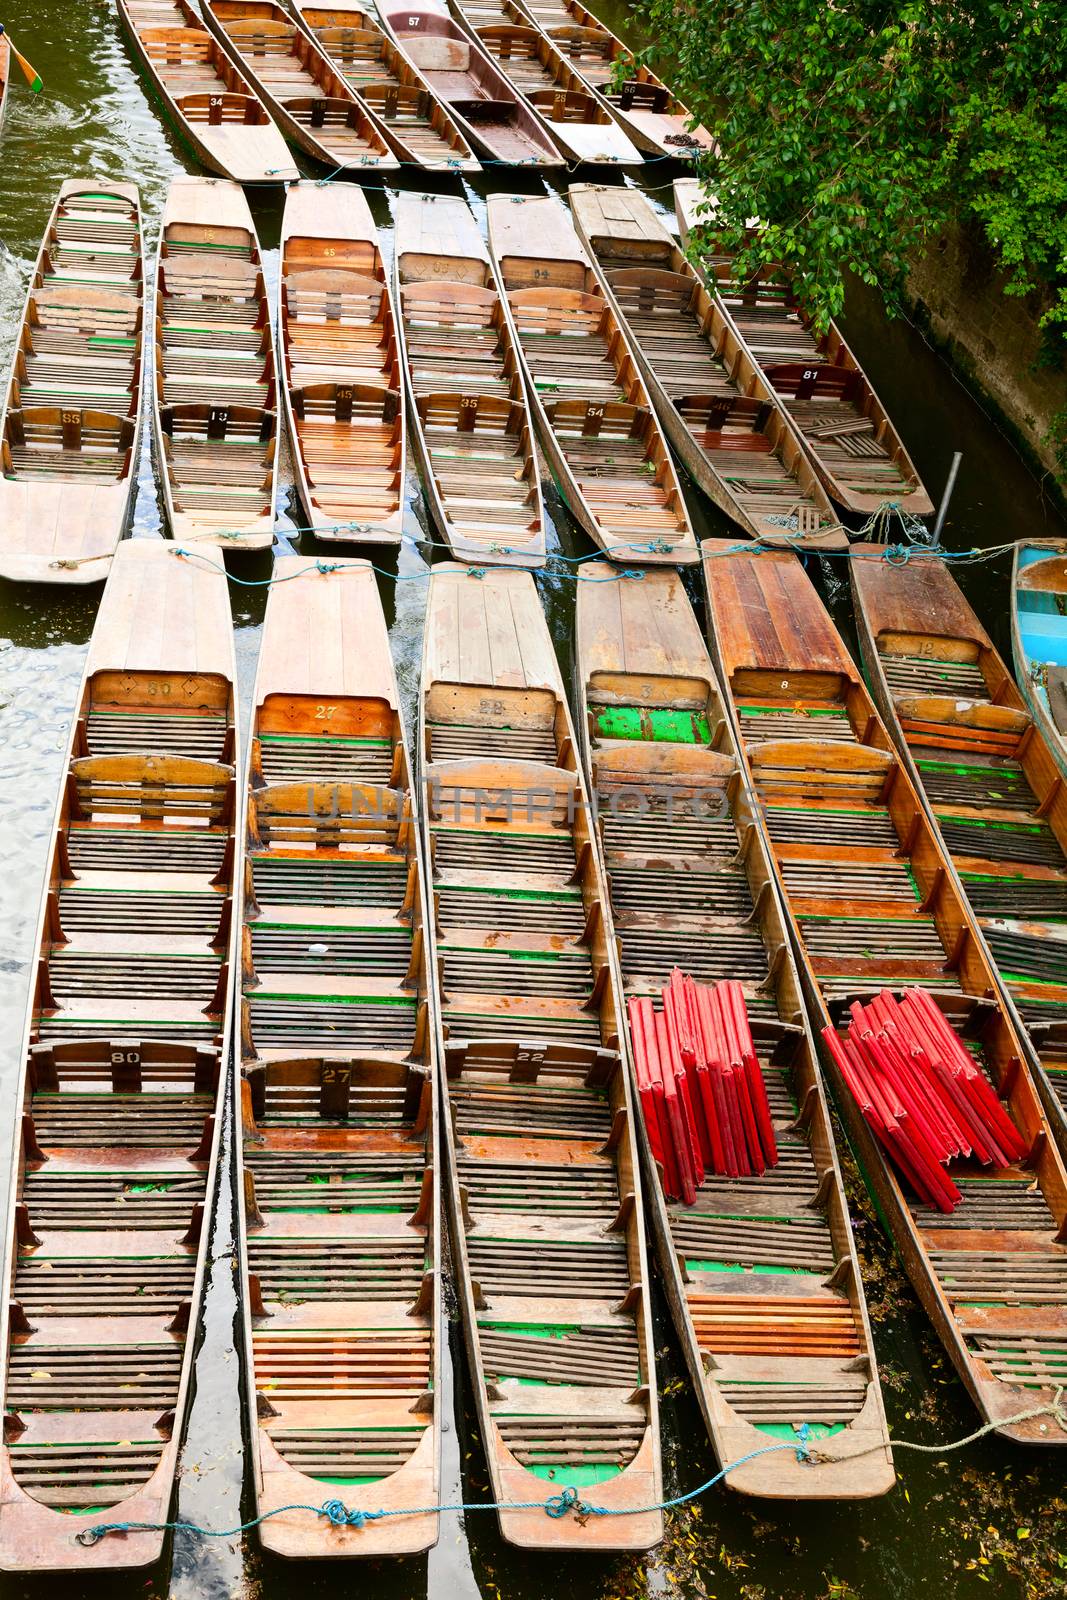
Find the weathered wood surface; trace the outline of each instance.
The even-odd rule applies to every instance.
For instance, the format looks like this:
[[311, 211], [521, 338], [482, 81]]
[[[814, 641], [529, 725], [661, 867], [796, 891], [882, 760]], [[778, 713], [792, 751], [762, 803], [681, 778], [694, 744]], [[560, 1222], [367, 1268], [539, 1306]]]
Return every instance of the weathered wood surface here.
[[192, 566], [159, 540], [134, 540], [120, 546], [101, 605], [72, 732], [38, 925], [39, 951], [27, 1009], [6, 1229], [8, 1283], [2, 1313], [4, 1445], [0, 1461], [0, 1564], [5, 1570], [89, 1572], [144, 1566], [158, 1559], [166, 1535], [143, 1528], [83, 1548], [74, 1535], [102, 1521], [163, 1524], [168, 1517], [184, 1420], [210, 1233], [206, 1217], [214, 1195], [221, 1105], [232, 1018], [235, 680], [232, 625], [221, 557]]
[[579, 184], [568, 189], [576, 230], [594, 265], [603, 292], [626, 332], [668, 438], [699, 487], [748, 534], [770, 544], [808, 548], [845, 548], [848, 542], [797, 432], [762, 373], [734, 332], [717, 297], [712, 295], [640, 191]]
[[566, 160], [539, 114], [519, 96], [487, 51], [450, 15], [445, 4], [424, 0], [402, 7], [394, 0], [387, 0], [378, 13], [388, 33], [412, 67], [444, 103], [475, 151], [495, 162], [551, 168], [563, 166]]
[[565, 206], [557, 198], [495, 195], [488, 200], [489, 240], [493, 261], [506, 295], [511, 332], [522, 354], [527, 391], [544, 448], [575, 517], [611, 559], [629, 564], [686, 563], [698, 560], [697, 545], [675, 469], [624, 332], [605, 297]]
[[[810, 458], [832, 498], [848, 512], [867, 517], [889, 503], [918, 518], [932, 515], [934, 506], [893, 423], [868, 378], [834, 322], [822, 333], [798, 303], [787, 269], [778, 265], [761, 270], [755, 279], [740, 286], [733, 281], [733, 257], [717, 252], [707, 258], [702, 267], [708, 285], [716, 292], [734, 329], [761, 369], [803, 439]], [[675, 183], [675, 207], [684, 245], [695, 226], [706, 226], [712, 215], [697, 179], [681, 179]]]
[[[735, 726], [798, 954], [805, 992], [817, 1024], [846, 1025], [850, 1000], [915, 986], [925, 989], [971, 1048], [1023, 1137], [1029, 1154], [1019, 1165], [994, 1173], [959, 1160], [950, 1167], [965, 1196], [950, 1218], [919, 1205], [886, 1160], [832, 1063], [824, 1058], [841, 1113], [915, 1288], [981, 1415], [1020, 1443], [1063, 1444], [1066, 1436], [1037, 1419], [1012, 1423], [1009, 1418], [1054, 1397], [1049, 1362], [1063, 1341], [1063, 1312], [1055, 1286], [1066, 1266], [1067, 1176], [1009, 1008], [1001, 998], [982, 934], [960, 889], [950, 857], [859, 675], [797, 561], [787, 554], [730, 555], [719, 540], [705, 547], [705, 587], [713, 652], [731, 700]], [[1033, 1258], [1034, 1286], [1020, 1293], [1020, 1251]]]
[[118, 13], [134, 51], [182, 135], [209, 171], [244, 185], [281, 184], [299, 177], [284, 139], [259, 96], [216, 39], [204, 30], [203, 18], [189, 0], [116, 0]]
[[[347, 1506], [368, 1511], [433, 1506], [440, 1498], [441, 1307], [437, 1086], [414, 800], [388, 636], [373, 568], [363, 561], [339, 559], [326, 574], [302, 557], [280, 557], [267, 609], [255, 690], [245, 809], [247, 852], [242, 902], [242, 1136], [238, 1155], [247, 1385], [258, 1514], [341, 1495]], [[375, 1557], [419, 1553], [436, 1542], [439, 1520], [431, 1511], [343, 1528], [287, 1511], [261, 1524], [263, 1546], [288, 1557]]]
[[394, 545], [400, 543], [403, 515], [406, 431], [394, 309], [373, 219], [362, 191], [354, 185], [333, 183], [324, 189], [307, 182], [288, 191], [282, 222], [279, 321], [286, 407], [295, 459], [297, 484], [307, 524], [318, 537], [349, 544]]
[[1056, 754], [1030, 713], [1007, 668], [944, 561], [931, 556], [900, 565], [885, 560], [883, 546], [860, 545], [850, 570], [862, 654], [874, 695], [940, 835], [983, 936], [991, 966], [999, 967], [1002, 989], [1037, 1074], [1047, 1113], [1062, 1150], [1067, 1151], [1067, 969], [1059, 949], [1067, 884], [1067, 794]]
[[702, 634], [678, 574], [649, 572], [641, 582], [610, 581], [610, 567], [593, 563], [577, 595], [576, 647], [585, 758], [599, 803], [598, 831], [611, 892], [607, 918], [617, 980], [624, 995], [655, 997], [676, 963], [706, 983], [732, 978], [743, 984], [776, 1129], [781, 1161], [761, 1177], [708, 1179], [693, 1208], [667, 1201], [642, 1127], [641, 1143], [663, 1278], [698, 1399], [721, 1463], [758, 1453], [770, 1429], [831, 1421], [839, 1431], [819, 1440], [819, 1462], [811, 1466], [786, 1453], [758, 1457], [730, 1475], [727, 1484], [741, 1492], [774, 1498], [862, 1498], [886, 1492], [895, 1481], [870, 1327], [824, 1091], [765, 844], [752, 827], [752, 803], [741, 777], [735, 738]]
[[345, 170], [393, 172], [399, 164], [375, 115], [352, 90], [309, 33], [297, 25], [288, 9], [272, 0], [203, 0], [202, 12], [208, 28], [240, 71], [247, 76], [289, 140], [332, 171]]
[[434, 522], [455, 556], [494, 564], [539, 567], [545, 560], [545, 528], [539, 465], [518, 352], [497, 278], [477, 224], [466, 202], [456, 197], [398, 195], [394, 232], [395, 300], [400, 320], [399, 335], [413, 439]]
[[190, 546], [247, 549], [270, 548], [273, 538], [279, 433], [278, 391], [271, 312], [255, 225], [240, 186], [222, 180], [181, 176], [172, 180], [164, 208], [156, 266], [155, 376], [152, 416], [168, 523], [175, 539]]
[[[430, 934], [431, 969], [439, 974], [437, 997], [455, 1262], [475, 1393], [495, 1499], [534, 1503], [535, 1509], [499, 1513], [504, 1538], [527, 1549], [562, 1550], [646, 1549], [662, 1536], [661, 1513], [639, 1510], [661, 1499], [658, 1417], [640, 1181], [628, 1077], [619, 1055], [622, 1024], [604, 928], [604, 884], [563, 684], [534, 583], [528, 573], [489, 568], [481, 580], [456, 565], [437, 565], [431, 578], [421, 689], [422, 818], [435, 914]], [[553, 1521], [539, 1508], [549, 1493], [595, 1470], [597, 1503], [635, 1513], [578, 1524], [571, 1513]]]
[[431, 171], [479, 171], [481, 165], [449, 110], [382, 29], [375, 6], [362, 0], [333, 0], [332, 4], [317, 4], [310, 0], [290, 0], [290, 8], [304, 29], [312, 35], [337, 72], [376, 117], [390, 147], [400, 159]]
[[144, 263], [139, 196], [135, 185], [66, 179], [50, 217], [30, 281], [0, 424], [0, 575], [11, 580], [82, 585], [103, 580], [129, 519], [140, 438], [144, 331]]

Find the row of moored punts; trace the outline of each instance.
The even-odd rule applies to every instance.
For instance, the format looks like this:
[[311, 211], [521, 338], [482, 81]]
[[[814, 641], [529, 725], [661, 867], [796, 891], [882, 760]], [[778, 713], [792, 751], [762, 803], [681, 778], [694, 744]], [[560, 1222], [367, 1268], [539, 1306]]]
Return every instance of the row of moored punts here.
[[335, 174], [395, 174], [402, 165], [447, 176], [504, 164], [553, 171], [569, 163], [640, 164], [646, 155], [684, 159], [711, 146], [711, 139], [668, 88], [577, 0], [530, 6], [518, 0], [423, 0], [401, 7], [393, 0], [336, 0], [328, 6], [295, 0], [203, 0], [198, 9], [188, 0], [117, 0], [119, 16], [141, 66], [185, 140], [209, 171], [242, 184], [283, 184], [299, 176], [285, 141]]
[[[503, 1536], [526, 1549], [641, 1550], [661, 1538], [663, 1489], [648, 1249], [651, 1245], [710, 1440], [735, 1490], [772, 1499], [856, 1499], [888, 1492], [895, 1474], [864, 1288], [827, 1102], [827, 1085], [914, 1287], [982, 1419], [1019, 1444], [1067, 1444], [1053, 1407], [1065, 1373], [1067, 1054], [1063, 1049], [1064, 748], [1050, 743], [940, 558], [859, 545], [850, 566], [869, 691], [796, 553], [709, 539], [702, 547], [707, 641], [677, 570], [647, 569], [640, 580], [597, 562], [577, 589], [575, 722], [532, 574], [444, 562], [431, 568], [416, 739], [409, 749], [375, 574], [366, 561], [280, 557], [267, 608], [244, 759], [223, 557], [142, 538], [120, 545], [106, 585], [75, 717], [38, 928], [8, 1215], [0, 1565], [17, 1570], [141, 1566], [158, 1551], [174, 1486], [217, 1184], [224, 1094], [237, 1082], [243, 1380], [262, 1543], [287, 1556], [403, 1555], [434, 1543], [440, 1487], [443, 1210], [446, 1206], [474, 1399]], [[628, 1003], [655, 1000], [678, 966], [703, 984], [740, 984], [777, 1150], [763, 1173], [709, 1174], [690, 1205], [673, 1198], [646, 1123]], [[854, 1004], [921, 990], [996, 1097], [1023, 1154], [997, 1169], [962, 1154], [947, 1166], [962, 1199], [948, 1212], [919, 1198], [887, 1156], [841, 1076], [838, 1053]], [[357, 1527], [299, 1510], [341, 1498], [350, 1512], [400, 1512]], [[618, 1516], [541, 1509], [564, 1488]], [[85, 1547], [76, 1535], [102, 1521], [136, 1525]], [[1040, 563], [1024, 553], [1019, 567], [1041, 595]]]
[[[353, 184], [293, 184], [285, 200], [278, 299], [268, 292], [255, 227], [241, 188], [220, 179], [177, 177], [166, 199], [154, 267], [147, 265], [136, 188], [71, 180], [62, 187], [32, 276], [1, 427], [0, 576], [55, 584], [101, 581], [129, 518], [146, 387], [169, 532], [186, 547], [257, 550], [273, 543], [279, 443], [287, 420], [304, 527], [321, 539], [357, 547], [400, 544], [407, 448], [420, 465], [437, 538], [456, 558], [535, 568], [547, 559], [539, 446], [579, 526], [614, 562], [654, 565], [697, 563], [699, 552], [671, 446], [695, 483], [746, 536], [779, 547], [843, 550], [849, 541], [841, 516], [869, 516], [887, 506], [916, 517], [933, 509], [899, 436], [836, 328], [817, 336], [799, 309], [786, 276], [773, 270], [734, 293], [725, 259], [711, 257], [701, 275], [639, 190], [575, 184], [568, 207], [554, 196], [492, 195], [488, 202], [488, 246], [468, 205], [456, 196], [395, 195], [394, 272], [388, 274], [365, 195]], [[695, 221], [696, 182], [675, 185], [683, 237]]]

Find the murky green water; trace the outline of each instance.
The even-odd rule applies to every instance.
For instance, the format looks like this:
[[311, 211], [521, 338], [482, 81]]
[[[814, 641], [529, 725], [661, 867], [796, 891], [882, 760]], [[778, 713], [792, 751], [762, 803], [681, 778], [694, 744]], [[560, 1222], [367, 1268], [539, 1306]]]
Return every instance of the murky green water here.
[[[433, 1600], [613, 1599], [644, 1594], [780, 1600], [914, 1599], [940, 1590], [957, 1597], [1061, 1595], [1067, 1587], [1063, 1462], [986, 1441], [944, 1461], [901, 1453], [901, 1480], [891, 1497], [861, 1507], [764, 1506], [715, 1490], [700, 1508], [674, 1517], [663, 1549], [642, 1560], [539, 1560], [502, 1545], [491, 1514], [446, 1515], [438, 1548], [421, 1562], [294, 1566], [261, 1556], [255, 1538], [207, 1540], [180, 1533], [159, 1570], [109, 1582], [0, 1580], [0, 1598], [47, 1593], [56, 1600], [84, 1595], [218, 1597], [249, 1592], [270, 1600], [367, 1592], [387, 1600], [428, 1595]], [[27, 0], [4, 19], [45, 80], [45, 95], [35, 103], [14, 84], [0, 154], [0, 365], [5, 375], [30, 268], [59, 183], [69, 175], [138, 181], [151, 247], [170, 174], [194, 165], [131, 63], [112, 6], [99, 0]], [[99, 590], [72, 596], [0, 586], [0, 1125], [9, 1126], [37, 900], [61, 758]], [[1067, 534], [1043, 500], [1040, 486], [947, 369], [904, 321], [887, 325], [874, 301], [857, 297], [845, 326], [928, 483], [939, 493], [954, 448], [965, 454], [945, 541], [952, 547], [995, 544], [1020, 536]], [[229, 1191], [224, 1184], [178, 1502], [179, 1516], [215, 1528], [231, 1527], [251, 1512], [244, 1486]], [[898, 1437], [930, 1441], [961, 1437], [977, 1419], [855, 1186], [853, 1197], [891, 1426]], [[668, 1494], [684, 1493], [716, 1471], [663, 1306], [657, 1318]], [[455, 1325], [445, 1407], [445, 1498], [479, 1500], [488, 1489]], [[402, 685], [413, 696], [419, 656], [427, 568], [408, 545], [382, 591]], [[1007, 647], [1006, 570], [999, 564], [967, 570], [965, 586], [1001, 645]], [[242, 688], [251, 688], [265, 592], [231, 584]], [[565, 671], [570, 672], [574, 582], [553, 573], [540, 584]], [[145, 430], [135, 514], [135, 536], [158, 537], [161, 514]], [[269, 270], [276, 273], [281, 194], [251, 197]], [[491, 187], [540, 190], [543, 181], [526, 173], [479, 179], [466, 192], [477, 208]], [[557, 543], [570, 554], [587, 548], [556, 497], [549, 493]], [[619, 32], [632, 36], [621, 0], [598, 0], [598, 9]], [[427, 531], [416, 481], [409, 483], [408, 533]], [[694, 493], [690, 507], [704, 532], [729, 531]], [[843, 621], [847, 620], [846, 584], [832, 571], [825, 578]], [[389, 197], [379, 191], [371, 202], [389, 248]], [[270, 563], [259, 559], [234, 569], [245, 578], [266, 578]], [[646, 183], [667, 185], [671, 169], [649, 164]], [[279, 536], [286, 545], [288, 491], [283, 484]], [[669, 211], [666, 186], [651, 197]]]

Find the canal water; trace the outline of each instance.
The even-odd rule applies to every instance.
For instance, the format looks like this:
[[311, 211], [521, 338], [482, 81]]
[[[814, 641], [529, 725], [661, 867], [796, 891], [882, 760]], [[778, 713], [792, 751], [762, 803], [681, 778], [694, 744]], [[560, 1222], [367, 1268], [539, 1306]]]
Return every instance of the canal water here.
[[[669, 1518], [667, 1541], [648, 1557], [539, 1559], [502, 1544], [491, 1513], [447, 1514], [438, 1547], [425, 1559], [403, 1563], [287, 1565], [260, 1553], [255, 1534], [209, 1539], [179, 1531], [158, 1568], [109, 1581], [0, 1579], [0, 1600], [22, 1597], [253, 1597], [257, 1600], [372, 1594], [379, 1600], [624, 1600], [643, 1595], [731, 1600], [913, 1600], [932, 1594], [1035, 1600], [1067, 1589], [1066, 1486], [1063, 1461], [986, 1440], [945, 1457], [900, 1452], [898, 1487], [880, 1502], [825, 1507], [745, 1501], [720, 1488]], [[170, 176], [196, 167], [133, 65], [108, 0], [26, 0], [6, 21], [45, 81], [39, 101], [13, 83], [0, 160], [0, 368], [6, 376], [28, 277], [59, 183], [70, 175], [139, 183], [151, 248]], [[10, 1126], [35, 915], [61, 758], [99, 593], [0, 586], [0, 1127]], [[954, 450], [964, 454], [944, 540], [954, 550], [1067, 532], [1012, 446], [906, 320], [888, 322], [872, 296], [855, 295], [844, 328], [886, 403], [928, 485], [939, 494]], [[230, 1529], [252, 1514], [242, 1444], [230, 1185], [224, 1177], [177, 1504], [178, 1516], [207, 1528]], [[978, 1425], [972, 1410], [850, 1170], [850, 1187], [892, 1433], [926, 1444], [959, 1439]], [[682, 1495], [717, 1471], [658, 1290], [656, 1306], [667, 1494]], [[487, 1478], [450, 1294], [452, 1358], [447, 1373], [444, 1493], [448, 1501], [487, 1499]], [[408, 709], [416, 686], [427, 570], [420, 548], [408, 543], [380, 585]], [[231, 588], [242, 690], [251, 688], [266, 590], [237, 583], [269, 577], [267, 557], [233, 562]], [[1000, 645], [1007, 651], [1007, 568], [1003, 560], [966, 569], [962, 581]], [[575, 580], [554, 570], [539, 581], [565, 674], [570, 674]], [[162, 512], [145, 428], [133, 536], [159, 537]], [[269, 274], [276, 274], [282, 195], [250, 194]], [[480, 213], [491, 189], [541, 192], [544, 180], [529, 173], [496, 173], [469, 182], [466, 196]], [[551, 489], [552, 546], [574, 556], [590, 548]], [[670, 213], [672, 166], [649, 162], [640, 177], [655, 203]], [[280, 493], [279, 541], [284, 550], [302, 547], [287, 474]], [[842, 625], [848, 626], [847, 576], [824, 563], [823, 579]], [[595, 0], [604, 19], [632, 42], [641, 42], [621, 0]], [[408, 483], [407, 531], [416, 539], [430, 530], [415, 476]], [[701, 533], [731, 531], [694, 490], [690, 506]], [[370, 196], [386, 251], [391, 249], [389, 195]]]

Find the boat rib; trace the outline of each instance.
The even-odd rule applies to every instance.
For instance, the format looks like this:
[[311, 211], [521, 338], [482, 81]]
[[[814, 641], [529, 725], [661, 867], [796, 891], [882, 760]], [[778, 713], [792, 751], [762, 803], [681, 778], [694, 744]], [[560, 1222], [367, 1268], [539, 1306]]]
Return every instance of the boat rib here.
[[[425, 1551], [439, 1533], [435, 1506], [440, 1499], [441, 1307], [435, 1044], [429, 1017], [419, 844], [406, 745], [386, 628], [373, 569], [363, 561], [339, 560], [325, 573], [299, 556], [280, 557], [267, 607], [254, 698], [247, 799], [243, 923], [241, 1223], [249, 1422], [255, 1461], [256, 1509], [263, 1546], [288, 1557], [376, 1557]], [[351, 1510], [405, 1512], [360, 1528], [311, 1521], [298, 1507], [339, 1495]]]
[[163, 213], [156, 270], [156, 328], [153, 415], [167, 517], [173, 537], [184, 542], [238, 549], [268, 548], [272, 544], [278, 445], [277, 389], [271, 319], [258, 241], [248, 205], [239, 187], [220, 180], [181, 176], [172, 181]]
[[[427, 927], [437, 992], [454, 1255], [475, 1395], [492, 1487], [503, 1536], [524, 1549], [597, 1551], [649, 1548], [662, 1537], [661, 1483], [657, 1403], [640, 1180], [628, 1076], [619, 1054], [622, 1026], [603, 924], [603, 882], [566, 696], [532, 576], [492, 567], [481, 578], [448, 563], [432, 568], [421, 689], [421, 787], [433, 925]], [[547, 1518], [541, 1503], [563, 1486], [592, 1489], [597, 1504], [626, 1515]]]
[[[646, 65], [637, 65], [629, 48], [578, 0], [522, 0], [523, 7], [543, 32], [552, 40], [584, 81], [608, 103], [637, 149], [662, 157], [686, 160], [702, 150], [714, 149], [714, 140], [702, 126], [690, 126], [693, 114]], [[621, 61], [629, 73], [620, 86], [615, 88], [616, 69]]]
[[667, 436], [696, 483], [746, 534], [764, 543], [817, 548], [847, 548], [847, 538], [790, 419], [712, 295], [640, 190], [572, 184], [568, 193], [576, 230], [591, 259], [604, 294], [627, 334]]
[[[750, 1459], [726, 1479], [733, 1490], [780, 1499], [867, 1498], [892, 1488], [894, 1475], [869, 1320], [823, 1085], [765, 844], [755, 830], [732, 729], [692, 607], [678, 573], [651, 571], [640, 584], [616, 580], [607, 564], [592, 563], [577, 593], [576, 648], [581, 726], [609, 892], [608, 930], [623, 996], [656, 999], [677, 965], [707, 985], [731, 978], [742, 983], [774, 1122], [780, 1163], [759, 1177], [708, 1177], [692, 1207], [666, 1199], [642, 1122], [641, 1143], [661, 1270], [692, 1381], [721, 1464]], [[784, 1453], [758, 1455], [768, 1440], [806, 1424], [817, 1445], [817, 1465]], [[631, 1035], [627, 1029], [632, 1093], [636, 1100]]]
[[[119, 547], [101, 603], [73, 724], [37, 933], [38, 948], [27, 1014], [7, 1217], [8, 1286], [3, 1313], [5, 1429], [0, 1480], [0, 1569], [84, 1573], [147, 1565], [161, 1556], [176, 1470], [202, 1295], [218, 1154], [223, 1065], [228, 1059], [232, 1010], [235, 684], [232, 625], [221, 557], [183, 564], [161, 540], [132, 540]], [[125, 1537], [79, 1545], [76, 1535], [103, 1520], [133, 1523]]]
[[[702, 270], [731, 323], [794, 424], [830, 496], [848, 512], [867, 517], [888, 504], [917, 518], [931, 515], [934, 508], [905, 447], [874, 388], [834, 322], [822, 334], [798, 302], [788, 271], [782, 266], [768, 267], [744, 285], [733, 281], [733, 256], [716, 253], [704, 259]], [[695, 228], [707, 225], [712, 212], [697, 180], [686, 179], [675, 182], [675, 207], [684, 246]]]
[[927, 555], [900, 566], [885, 559], [883, 546], [857, 545], [850, 568], [862, 658], [876, 702], [933, 817], [1011, 1003], [1062, 1149], [1067, 1150], [1067, 795], [1057, 762], [1005, 665], [943, 560]]
[[737, 553], [728, 540], [704, 543], [705, 592], [719, 678], [728, 689], [737, 731], [794, 938], [810, 1012], [818, 1027], [848, 1025], [850, 1002], [887, 990], [922, 989], [942, 1011], [992, 1085], [1028, 1147], [1022, 1162], [997, 1172], [957, 1158], [948, 1168], [964, 1199], [949, 1216], [922, 1204], [889, 1165], [827, 1051], [824, 1060], [851, 1141], [920, 1300], [984, 1420], [1018, 1443], [1067, 1445], [1067, 1433], [1015, 1415], [1053, 1401], [1062, 1375], [1065, 1339], [1062, 1285], [1067, 1279], [1067, 1176], [1009, 1012], [999, 997], [996, 976], [947, 856], [851, 658], [797, 558], [786, 552]]
[[402, 160], [430, 171], [470, 172], [480, 170], [480, 163], [453, 117], [382, 29], [372, 3], [368, 9], [356, 0], [335, 0], [329, 7], [302, 0], [288, 0], [291, 9], [350, 88], [376, 116], [392, 149]]
[[61, 187], [30, 279], [0, 427], [0, 576], [32, 583], [101, 583], [129, 520], [141, 435], [141, 378], [144, 350], [144, 270], [140, 201], [134, 184], [68, 179]]
[[564, 205], [555, 197], [492, 195], [488, 202], [490, 251], [505, 298], [513, 335], [521, 353], [528, 394], [544, 448], [575, 519], [611, 559], [626, 563], [691, 563], [700, 557], [675, 470], [625, 334], [603, 292]]
[[477, 224], [466, 202], [454, 197], [399, 194], [394, 231], [395, 301], [401, 320], [401, 358], [406, 369], [413, 438], [434, 521], [455, 557], [506, 564], [540, 567], [545, 561], [545, 529], [538, 461], [519, 361], [498, 282]]
[[189, 0], [116, 0], [118, 13], [136, 55], [182, 135], [209, 171], [244, 185], [284, 183], [299, 176], [282, 135], [254, 88], [235, 66], [216, 39], [204, 29], [202, 17]]
[[616, 112], [605, 98], [584, 81], [556, 42], [534, 25], [517, 0], [500, 0], [496, 16], [486, 18], [484, 3], [452, 0], [453, 10], [467, 30], [491, 56], [512, 86], [548, 125], [554, 140], [571, 161], [598, 164], [640, 164], [643, 154], [629, 139]]
[[403, 396], [392, 302], [370, 209], [359, 187], [334, 182], [325, 190], [310, 182], [289, 189], [282, 221], [279, 325], [284, 369], [284, 382], [297, 485], [309, 528], [320, 538], [358, 544], [395, 545], [400, 542], [403, 513], [405, 437]]
[[314, 39], [274, 0], [201, 0], [205, 23], [241, 70], [245, 72], [288, 138], [313, 158], [335, 171], [396, 171], [398, 163], [376, 118], [331, 64]]
[[533, 166], [543, 168], [564, 166], [565, 159], [541, 116], [520, 97], [482, 45], [451, 17], [443, 0], [414, 0], [411, 5], [401, 6], [398, 0], [385, 0], [378, 12], [386, 29], [410, 65], [447, 108], [474, 149], [492, 164]]

